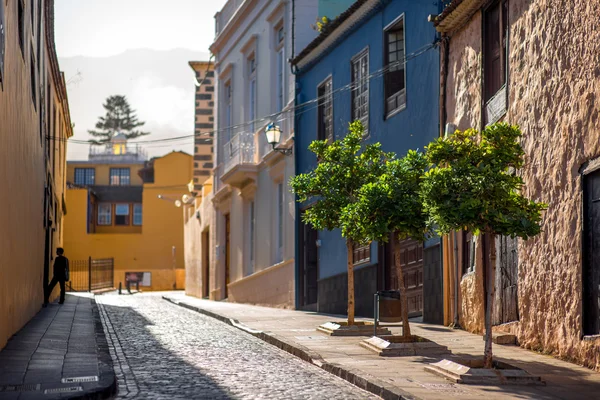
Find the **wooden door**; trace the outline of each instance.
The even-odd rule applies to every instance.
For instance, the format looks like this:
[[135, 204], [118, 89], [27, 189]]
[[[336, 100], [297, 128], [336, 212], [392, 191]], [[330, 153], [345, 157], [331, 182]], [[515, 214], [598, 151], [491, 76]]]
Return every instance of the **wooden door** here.
[[228, 296], [228, 286], [230, 282], [230, 213], [225, 216], [225, 231], [226, 235], [225, 248], [225, 298], [229, 297]]
[[518, 311], [518, 238], [513, 239], [509, 237], [499, 236], [496, 239], [497, 258], [495, 282], [495, 289], [494, 306], [492, 318], [492, 324], [497, 325], [519, 320]]
[[410, 317], [421, 316], [423, 311], [423, 243], [409, 239], [398, 241], [400, 256], [400, 261], [404, 276], [408, 300], [408, 311]]
[[309, 306], [317, 303], [318, 297], [318, 251], [317, 242], [319, 233], [308, 224], [303, 224], [304, 228], [303, 259], [303, 306]]
[[202, 244], [201, 242], [202, 250], [202, 286], [202, 298], [209, 298], [209, 273], [210, 257], [209, 253], [210, 249], [209, 242], [209, 231], [207, 231], [202, 233]]
[[600, 171], [594, 171], [584, 177], [584, 261], [582, 278], [583, 298], [583, 331], [584, 335], [595, 335], [600, 334]]

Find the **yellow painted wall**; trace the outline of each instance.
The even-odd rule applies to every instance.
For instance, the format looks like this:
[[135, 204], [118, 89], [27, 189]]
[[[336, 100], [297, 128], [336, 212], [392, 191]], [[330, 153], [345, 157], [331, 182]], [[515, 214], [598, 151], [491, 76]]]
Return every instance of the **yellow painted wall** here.
[[[158, 199], [159, 194], [168, 199], [180, 199], [183, 194], [187, 193], [187, 184], [192, 178], [192, 156], [179, 152], [173, 152], [154, 161], [155, 175], [155, 184], [144, 184], [143, 196], [142, 225], [141, 233], [87, 233], [87, 189], [69, 189], [67, 194], [70, 210], [65, 219], [65, 252], [70, 259], [85, 260], [89, 257], [96, 258], [115, 258], [115, 288], [121, 282], [125, 287], [125, 272], [152, 272], [152, 285], [141, 290], [167, 290], [175, 288], [183, 289], [185, 278], [184, 271], [183, 228], [183, 209], [175, 206], [173, 201]], [[175, 260], [171, 253], [175, 245]]]
[[[19, 45], [18, 32], [17, 2], [4, 2], [6, 27], [4, 68], [0, 90], [0, 188], [0, 252], [4, 261], [0, 263], [0, 349], [4, 347], [8, 339], [30, 320], [39, 310], [43, 302], [43, 286], [45, 249], [44, 202], [46, 181], [52, 183], [52, 189], [49, 194], [53, 204], [57, 204], [56, 219], [52, 208], [53, 229], [53, 247], [48, 251], [54, 253], [54, 249], [60, 244], [62, 229], [62, 195], [64, 188], [64, 163], [66, 152], [66, 139], [72, 135], [66, 98], [62, 96], [64, 81], [58, 71], [51, 71], [48, 52], [54, 49], [54, 43], [45, 44], [45, 35], [31, 37], [32, 27], [29, 8], [31, 3], [26, 2], [24, 49], [22, 53]], [[56, 124], [51, 124], [50, 115], [46, 115], [46, 124], [40, 124], [40, 111], [49, 105], [52, 117], [56, 114]], [[46, 6], [40, 15], [34, 10], [34, 25], [41, 18], [44, 33], [46, 27]], [[32, 61], [31, 47], [35, 48], [41, 39], [41, 60], [35, 53]], [[46, 91], [49, 86], [50, 92], [42, 95], [40, 89]], [[32, 98], [32, 84], [35, 91], [35, 99]], [[30, 77], [33, 69], [35, 81]], [[47, 135], [58, 139], [46, 139]], [[49, 157], [46, 161], [46, 148]]]
[[95, 163], [71, 161], [67, 164], [67, 182], [75, 182], [74, 177], [74, 172], [75, 168], [95, 168], [95, 185], [110, 185], [110, 168], [130, 168], [130, 185], [135, 186], [140, 186], [144, 183], [138, 173], [138, 171], [143, 168], [143, 164], [117, 164]]

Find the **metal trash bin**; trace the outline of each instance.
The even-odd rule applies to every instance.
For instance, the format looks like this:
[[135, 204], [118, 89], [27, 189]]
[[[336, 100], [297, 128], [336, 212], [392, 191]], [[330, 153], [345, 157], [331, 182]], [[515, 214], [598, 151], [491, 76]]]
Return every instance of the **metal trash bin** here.
[[386, 290], [384, 291], [378, 291], [375, 296], [376, 298], [376, 315], [378, 322], [402, 322], [402, 313], [400, 297], [400, 290]]

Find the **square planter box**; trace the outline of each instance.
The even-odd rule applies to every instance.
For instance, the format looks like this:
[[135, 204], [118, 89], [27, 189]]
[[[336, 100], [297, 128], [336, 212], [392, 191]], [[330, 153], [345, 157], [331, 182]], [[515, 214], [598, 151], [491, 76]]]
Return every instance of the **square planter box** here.
[[502, 385], [507, 384], [530, 385], [545, 385], [545, 383], [540, 377], [531, 375], [523, 370], [508, 364], [498, 361], [494, 361], [494, 369], [483, 369], [483, 360], [479, 359], [473, 360], [451, 360], [445, 359], [439, 362], [431, 364], [425, 367], [425, 370], [450, 380], [456, 383], [467, 384], [475, 384], [480, 385], [485, 384]]
[[[374, 334], [374, 325], [370, 322], [356, 322], [352, 325], [348, 325], [347, 322], [328, 322], [321, 325], [316, 330], [331, 336], [370, 336]], [[391, 335], [391, 332], [386, 328], [377, 327], [377, 335]]]
[[382, 356], [433, 356], [443, 354], [449, 354], [450, 352], [447, 347], [441, 345], [421, 337], [413, 335], [408, 340], [402, 336], [390, 335], [383, 335], [385, 336], [373, 337], [361, 341], [360, 345]]

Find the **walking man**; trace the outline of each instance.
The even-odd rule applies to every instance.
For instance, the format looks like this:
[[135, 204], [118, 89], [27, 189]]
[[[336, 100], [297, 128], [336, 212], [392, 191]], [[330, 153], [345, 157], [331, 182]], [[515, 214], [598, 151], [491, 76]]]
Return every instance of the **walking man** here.
[[65, 299], [65, 283], [69, 278], [69, 262], [67, 258], [63, 256], [64, 252], [64, 249], [59, 247], [56, 251], [57, 256], [54, 262], [53, 273], [53, 277], [50, 283], [47, 288], [47, 292], [45, 294], [44, 305], [47, 305], [49, 300], [50, 295], [58, 282], [60, 285], [60, 297], [59, 304], [63, 304]]

